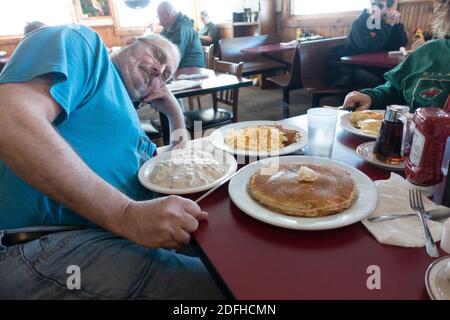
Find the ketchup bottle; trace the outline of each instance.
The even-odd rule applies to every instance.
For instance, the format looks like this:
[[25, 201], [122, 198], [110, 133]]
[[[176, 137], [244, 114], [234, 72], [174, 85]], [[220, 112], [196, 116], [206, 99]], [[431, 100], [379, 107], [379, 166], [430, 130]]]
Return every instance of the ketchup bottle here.
[[450, 113], [450, 95], [449, 95], [445, 105], [444, 107], [444, 111], [447, 111], [445, 112]]
[[410, 154], [406, 161], [406, 169], [405, 171], [408, 181], [415, 185], [426, 187], [432, 187], [443, 180], [442, 163], [448, 137], [450, 136], [450, 115], [441, 109], [430, 107], [428, 108], [422, 108], [417, 110], [414, 116], [413, 121], [416, 127], [414, 133]]

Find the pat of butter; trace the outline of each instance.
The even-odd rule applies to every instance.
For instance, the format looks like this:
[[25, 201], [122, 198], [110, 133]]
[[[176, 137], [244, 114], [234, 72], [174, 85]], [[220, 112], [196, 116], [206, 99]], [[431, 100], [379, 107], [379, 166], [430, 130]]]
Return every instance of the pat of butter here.
[[305, 166], [302, 166], [299, 171], [297, 177], [297, 179], [301, 182], [314, 182], [318, 180], [318, 176], [315, 171]]

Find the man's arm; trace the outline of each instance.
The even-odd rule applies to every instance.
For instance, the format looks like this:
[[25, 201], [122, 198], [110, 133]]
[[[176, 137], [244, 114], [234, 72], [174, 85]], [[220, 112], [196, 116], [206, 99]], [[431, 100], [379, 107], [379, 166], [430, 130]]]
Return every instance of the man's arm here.
[[153, 94], [145, 98], [144, 101], [150, 103], [152, 107], [165, 114], [169, 120], [171, 132], [171, 143], [175, 144], [179, 142], [179, 138], [183, 136], [182, 141], [187, 142], [187, 133], [183, 113], [179, 105], [177, 100], [171, 92], [167, 89], [168, 88], [164, 86]]
[[13, 83], [0, 85], [0, 158], [20, 177], [39, 191], [100, 226], [139, 244], [151, 247], [177, 247], [190, 241], [190, 233], [197, 229], [199, 221], [207, 218], [197, 205], [189, 200], [176, 197], [170, 197], [144, 202], [135, 202], [117, 190], [94, 173], [79, 157], [53, 127], [52, 123], [61, 112], [61, 108], [49, 94], [50, 82], [47, 78], [38, 78], [30, 82], [21, 84]]

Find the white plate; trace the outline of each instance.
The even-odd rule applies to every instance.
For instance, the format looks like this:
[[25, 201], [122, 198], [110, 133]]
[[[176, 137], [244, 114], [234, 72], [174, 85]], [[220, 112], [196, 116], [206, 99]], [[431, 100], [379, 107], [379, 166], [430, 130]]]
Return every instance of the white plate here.
[[[351, 116], [351, 112], [345, 114], [340, 117], [340, 124], [343, 129], [351, 133], [364, 138], [375, 139], [376, 139], [378, 135], [368, 134], [363, 132], [362, 133], [360, 129], [354, 127], [350, 121]], [[386, 110], [369, 110], [373, 112], [384, 114]]]
[[[367, 217], [376, 207], [378, 199], [378, 195], [377, 190], [372, 180], [359, 170], [339, 162], [322, 158], [299, 156], [286, 156], [288, 157], [274, 158], [270, 158], [255, 162], [241, 169], [231, 180], [229, 187], [229, 193], [230, 197], [236, 206], [245, 213], [256, 219], [269, 224], [289, 229], [308, 230], [324, 230], [342, 227], [358, 222]], [[278, 159], [282, 163], [309, 163], [322, 165], [333, 166], [344, 170], [352, 174], [355, 180], [359, 193], [358, 199], [350, 208], [338, 214], [323, 217], [313, 218], [297, 217], [280, 214], [272, 211], [261, 205], [251, 198], [247, 190], [247, 185], [250, 177], [263, 165], [269, 165], [271, 161], [275, 161]]]
[[362, 144], [357, 147], [356, 152], [358, 155], [366, 161], [374, 165], [375, 166], [385, 169], [396, 171], [404, 171], [405, 169], [405, 165], [404, 163], [398, 164], [389, 164], [381, 161], [376, 158], [373, 153], [373, 149], [375, 144], [375, 142], [368, 142]]
[[425, 276], [425, 282], [428, 293], [431, 299], [436, 300], [450, 300], [450, 279], [447, 279], [444, 274], [444, 271], [450, 261], [450, 255], [439, 259], [432, 263], [428, 269]]
[[156, 157], [151, 159], [144, 164], [139, 171], [138, 176], [139, 181], [142, 185], [150, 190], [163, 194], [179, 195], [196, 193], [208, 190], [216, 186], [236, 172], [237, 168], [237, 163], [234, 157], [227, 153], [217, 150], [213, 155], [222, 163], [228, 164], [228, 169], [224, 176], [209, 184], [202, 186], [193, 188], [181, 189], [175, 189], [165, 188], [155, 184], [151, 183], [149, 178], [155, 167], [159, 162], [169, 159], [171, 155], [171, 152], [167, 152], [159, 155]]
[[[308, 143], [308, 136], [306, 131], [299, 127], [274, 121], [249, 121], [245, 122], [241, 122], [228, 125], [220, 128], [214, 131], [209, 138], [210, 142], [217, 148], [226, 152], [240, 156], [259, 157], [263, 157], [285, 155], [293, 153], [305, 147]], [[243, 129], [252, 126], [262, 126], [265, 125], [267, 126], [272, 125], [280, 125], [289, 130], [297, 130], [300, 134], [300, 138], [297, 142], [279, 150], [275, 150], [271, 152], [255, 151], [244, 150], [231, 148], [224, 141], [227, 131], [231, 129]]]

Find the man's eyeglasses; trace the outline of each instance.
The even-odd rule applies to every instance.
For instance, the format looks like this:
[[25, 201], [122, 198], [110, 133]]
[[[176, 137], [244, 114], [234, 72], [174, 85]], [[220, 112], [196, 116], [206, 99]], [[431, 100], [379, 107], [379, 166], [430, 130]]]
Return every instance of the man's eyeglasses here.
[[[164, 50], [148, 40], [148, 39], [140, 37], [136, 39], [146, 44], [151, 46], [153, 49], [153, 53], [154, 57], [158, 60], [158, 62], [162, 64], [166, 64], [168, 59], [166, 52]], [[173, 75], [172, 69], [171, 71], [170, 68], [166, 66], [161, 76], [161, 79], [165, 82], [163, 83], [168, 83], [170, 82]]]

